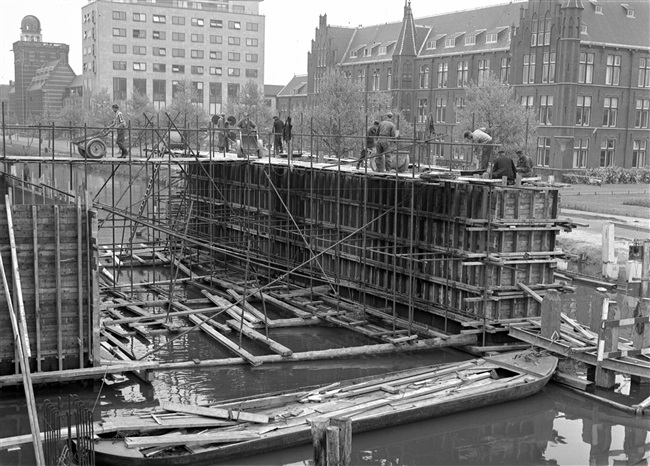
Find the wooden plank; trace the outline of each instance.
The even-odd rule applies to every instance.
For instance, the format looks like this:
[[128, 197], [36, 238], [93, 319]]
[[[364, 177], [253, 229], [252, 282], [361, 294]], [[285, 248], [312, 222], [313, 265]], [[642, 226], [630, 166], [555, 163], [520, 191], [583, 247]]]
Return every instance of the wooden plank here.
[[[173, 308], [179, 309], [183, 312], [185, 312], [187, 316], [191, 316], [195, 314], [194, 310], [178, 302], [174, 302], [171, 304]], [[220, 323], [212, 319], [208, 324], [212, 326], [225, 333], [232, 332], [229, 326]], [[213, 313], [209, 313], [208, 317], [202, 316], [205, 318], [211, 318], [215, 314], [217, 314], [217, 312]], [[195, 324], [199, 323], [203, 320], [199, 319], [200, 320], [192, 320]]]
[[77, 296], [78, 304], [77, 308], [78, 312], [78, 334], [79, 356], [79, 366], [82, 370], [84, 367], [84, 341], [83, 318], [83, 283], [82, 260], [83, 256], [82, 249], [82, 222], [81, 201], [79, 197], [77, 197], [77, 249]]
[[201, 407], [168, 402], [162, 402], [160, 406], [162, 409], [173, 412], [177, 412], [228, 420], [228, 421], [251, 422], [261, 424], [266, 424], [270, 422], [269, 415], [251, 413], [234, 409], [225, 409], [213, 407]]
[[244, 297], [231, 288], [225, 291], [236, 300], [243, 309], [259, 319], [262, 323], [268, 320], [267, 316], [262, 312], [261, 312], [245, 300], [242, 298]]
[[184, 434], [137, 437], [126, 437], [124, 440], [127, 447], [131, 449], [150, 447], [165, 447], [177, 445], [202, 445], [218, 443], [226, 443], [241, 442], [260, 438], [259, 434], [242, 431], [232, 431], [230, 432], [216, 432], [200, 434]]
[[218, 296], [212, 294], [205, 290], [201, 290], [201, 293], [205, 296], [216, 305], [225, 308], [225, 312], [233, 318], [237, 320], [243, 319], [248, 322], [252, 324], [259, 323], [260, 319], [236, 305]]
[[209, 335], [224, 346], [250, 363], [255, 367], [263, 363], [258, 358], [237, 345], [225, 336], [222, 335], [209, 325], [207, 325], [213, 322], [207, 322], [209, 318], [199, 315], [192, 315], [188, 317], [192, 322], [199, 326], [201, 330]]
[[541, 296], [529, 287], [523, 283], [520, 282], [516, 285], [528, 294], [539, 303], [541, 304], [543, 301], [543, 297]]
[[61, 265], [60, 238], [59, 210], [59, 206], [55, 205], [54, 208], [54, 219], [55, 223], [54, 227], [55, 235], [55, 266], [56, 288], [56, 304], [57, 326], [58, 365], [59, 371], [63, 370], [63, 336], [61, 290], [61, 273], [60, 269]]
[[266, 345], [274, 352], [284, 356], [289, 356], [294, 353], [292, 350], [282, 345], [251, 328], [246, 325], [241, 325], [241, 321], [233, 320], [228, 320], [227, 324], [236, 331], [241, 331], [241, 333], [254, 340]]
[[33, 256], [34, 278], [34, 309], [36, 324], [36, 356], [37, 372], [41, 372], [42, 368], [42, 345], [41, 324], [40, 293], [41, 289], [39, 279], [39, 246], [37, 230], [38, 213], [36, 206], [32, 206], [32, 223], [33, 245]]

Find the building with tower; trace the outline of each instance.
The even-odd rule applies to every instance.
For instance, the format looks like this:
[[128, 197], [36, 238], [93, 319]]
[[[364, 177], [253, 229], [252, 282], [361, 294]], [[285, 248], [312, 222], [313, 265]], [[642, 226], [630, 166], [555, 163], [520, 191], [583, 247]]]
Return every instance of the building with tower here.
[[318, 100], [320, 79], [327, 70], [338, 67], [350, 77], [364, 83], [367, 94], [377, 91], [392, 91], [394, 107], [400, 109], [416, 126], [416, 131], [420, 136], [426, 133], [428, 124], [432, 122], [438, 132], [447, 134], [447, 140], [460, 140], [456, 110], [465, 106], [465, 88], [472, 81], [479, 84], [491, 74], [515, 87], [517, 101], [534, 109], [540, 121], [536, 153], [531, 155], [537, 166], [558, 169], [586, 168], [615, 165], [628, 168], [648, 166], [648, 115], [650, 104], [650, 37], [647, 32], [650, 3], [644, 0], [626, 2], [587, 0], [529, 0], [415, 19], [408, 0], [400, 22], [354, 28], [337, 27], [328, 24], [326, 15], [321, 16], [308, 58], [308, 105]]
[[82, 8], [83, 26], [83, 80], [85, 104], [88, 105], [93, 95], [105, 88], [114, 102], [123, 102], [132, 98], [134, 91], [147, 95], [157, 110], [170, 104], [180, 82], [189, 80], [195, 95], [195, 102], [211, 115], [222, 113], [229, 98], [235, 97], [250, 79], [263, 89], [264, 77], [264, 49], [265, 17], [259, 14], [259, 0], [204, 0], [200, 1], [166, 0], [149, 1], [143, 0], [93, 0]]
[[67, 87], [73, 79], [75, 75], [68, 63], [69, 48], [67, 44], [43, 42], [41, 30], [41, 24], [38, 18], [32, 15], [27, 15], [21, 22], [21, 40], [13, 43], [15, 77], [14, 86], [10, 93], [10, 111], [16, 118], [19, 123], [27, 123], [34, 119], [39, 119], [44, 113], [53, 115], [59, 112], [63, 104], [63, 98]]

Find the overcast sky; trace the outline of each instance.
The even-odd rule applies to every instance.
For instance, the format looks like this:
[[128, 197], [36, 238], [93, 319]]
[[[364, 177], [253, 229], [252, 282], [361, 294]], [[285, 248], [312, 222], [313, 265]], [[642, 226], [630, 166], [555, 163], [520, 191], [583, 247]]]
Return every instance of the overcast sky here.
[[[307, 74], [307, 56], [320, 14], [327, 14], [329, 25], [355, 27], [359, 25], [365, 26], [400, 21], [403, 16], [404, 0], [263, 0], [260, 4], [260, 11], [266, 18], [265, 59], [265, 84], [285, 85], [295, 74]], [[82, 68], [81, 44], [82, 40], [81, 9], [89, 0], [0, 0], [0, 84], [5, 84], [14, 79], [14, 72], [12, 44], [20, 39], [20, 24], [23, 17], [29, 14], [38, 17], [41, 23], [43, 41], [70, 44], [70, 64], [75, 73], [81, 74]], [[415, 18], [454, 11], [509, 2], [503, 0], [410, 0]]]

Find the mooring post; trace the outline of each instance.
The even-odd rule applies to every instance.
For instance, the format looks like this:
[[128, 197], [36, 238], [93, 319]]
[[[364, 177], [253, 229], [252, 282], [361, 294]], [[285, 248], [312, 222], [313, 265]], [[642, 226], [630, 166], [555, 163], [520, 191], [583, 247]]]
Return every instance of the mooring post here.
[[350, 418], [333, 418], [329, 419], [317, 419], [313, 420], [311, 425], [312, 437], [312, 442], [314, 449], [314, 466], [349, 466], [351, 462], [352, 423]]
[[[632, 325], [631, 339], [635, 349], [639, 350], [650, 347], [650, 322], [640, 322]], [[650, 318], [650, 298], [642, 297], [635, 309], [633, 313], [633, 318]], [[631, 378], [632, 383], [636, 383], [646, 385], [650, 385], [650, 378], [639, 377], [633, 375]]]
[[548, 339], [555, 339], [559, 338], [561, 325], [561, 314], [562, 306], [559, 291], [550, 289], [545, 295], [542, 302], [541, 311], [541, 336]]
[[326, 443], [327, 447], [326, 456], [326, 466], [340, 466], [342, 465], [340, 457], [340, 445], [339, 441], [340, 429], [335, 426], [330, 426], [326, 428]]
[[615, 234], [615, 225], [611, 222], [607, 222], [603, 224], [602, 233], [602, 275], [607, 278], [614, 279], [618, 277], [618, 268], [616, 262], [615, 248], [614, 244]]
[[[614, 296], [603, 292], [602, 297], [601, 317], [598, 346], [597, 361], [597, 365], [595, 370], [594, 381], [598, 387], [609, 388], [613, 387], [615, 383], [615, 372], [602, 368], [602, 361], [606, 358], [605, 353], [616, 350], [618, 346], [619, 326], [614, 326], [610, 328], [605, 328], [604, 321], [609, 320], [620, 320], [620, 315], [619, 310]], [[603, 290], [599, 288], [599, 291]]]
[[326, 466], [327, 457], [326, 456], [327, 449], [326, 436], [326, 429], [329, 424], [329, 419], [314, 419], [311, 424], [312, 442], [314, 453], [314, 466]]

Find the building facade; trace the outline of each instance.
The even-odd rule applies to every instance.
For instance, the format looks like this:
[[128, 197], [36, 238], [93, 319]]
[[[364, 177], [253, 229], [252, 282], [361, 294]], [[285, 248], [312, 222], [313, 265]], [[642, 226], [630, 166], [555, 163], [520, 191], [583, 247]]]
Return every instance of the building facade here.
[[12, 50], [14, 54], [14, 86], [10, 93], [10, 112], [14, 114], [19, 123], [28, 123], [31, 119], [40, 117], [44, 114], [54, 115], [62, 108], [63, 102], [62, 97], [66, 87], [75, 76], [68, 63], [69, 48], [68, 44], [42, 42], [41, 24], [38, 18], [32, 15], [27, 15], [21, 22], [21, 32], [20, 41], [14, 42]]
[[169, 105], [180, 82], [189, 81], [196, 96], [195, 103], [212, 115], [222, 112], [228, 99], [237, 95], [246, 82], [253, 80], [260, 88], [264, 85], [264, 49], [265, 17], [259, 14], [259, 0], [205, 0], [197, 1], [175, 0], [94, 0], [82, 8], [83, 34], [83, 75], [85, 104], [88, 105], [94, 93], [107, 89], [114, 102], [123, 102], [131, 98], [134, 92], [147, 95], [157, 110]]
[[530, 0], [416, 19], [407, 0], [402, 21], [367, 27], [345, 28], [327, 25], [326, 16], [321, 16], [308, 58], [308, 105], [317, 103], [320, 79], [327, 70], [338, 67], [350, 77], [364, 83], [366, 93], [390, 90], [393, 94], [393, 104], [414, 122], [418, 133], [424, 134], [430, 123], [453, 140], [460, 139], [457, 110], [465, 106], [465, 87], [472, 81], [480, 85], [490, 74], [515, 87], [516, 98], [521, 104], [534, 109], [540, 121], [536, 154], [532, 154], [538, 166], [560, 169], [586, 168], [615, 165], [628, 168], [648, 166], [648, 114], [650, 103], [650, 37], [647, 32], [650, 2], [639, 0], [627, 2], [584, 0]]

